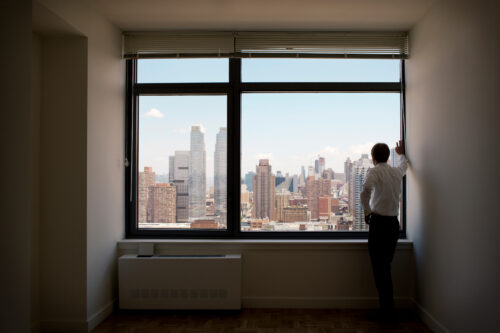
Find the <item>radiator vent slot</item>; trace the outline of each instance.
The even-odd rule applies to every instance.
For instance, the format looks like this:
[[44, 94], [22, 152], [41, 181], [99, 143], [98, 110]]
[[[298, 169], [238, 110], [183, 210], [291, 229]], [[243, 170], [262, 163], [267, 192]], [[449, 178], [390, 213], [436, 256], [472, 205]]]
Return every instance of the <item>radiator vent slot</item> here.
[[145, 288], [135, 288], [130, 291], [130, 297], [135, 299], [144, 298], [150, 298], [155, 299], [159, 298], [168, 299], [177, 299], [181, 298], [186, 299], [186, 298], [197, 299], [228, 299], [228, 289], [167, 289]]

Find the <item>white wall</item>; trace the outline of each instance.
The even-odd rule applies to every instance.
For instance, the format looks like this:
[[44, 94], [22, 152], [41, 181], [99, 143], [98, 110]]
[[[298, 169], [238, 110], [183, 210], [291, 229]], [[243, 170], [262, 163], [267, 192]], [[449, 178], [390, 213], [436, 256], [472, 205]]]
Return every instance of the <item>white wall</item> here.
[[88, 110], [87, 155], [87, 317], [91, 326], [111, 312], [113, 308], [113, 302], [117, 297], [117, 266], [116, 243], [124, 237], [125, 222], [124, 192], [124, 171], [125, 91], [125, 63], [121, 56], [121, 32], [98, 15], [90, 15], [91, 27], [89, 34]]
[[41, 267], [41, 316], [44, 327], [50, 327], [55, 322], [84, 322], [86, 318], [85, 300], [86, 296], [86, 186], [87, 74], [87, 42], [86, 37], [44, 37], [42, 43], [42, 100], [41, 123], [41, 217], [40, 221]]
[[[83, 144], [79, 142], [79, 153], [84, 154], [84, 159], [78, 159], [79, 166], [74, 166], [76, 171], [84, 170], [73, 179], [80, 185], [84, 184], [83, 198], [78, 198], [84, 211], [78, 211], [83, 220], [75, 221], [74, 229], [79, 235], [78, 239], [73, 239], [76, 248], [84, 259], [83, 263], [66, 261], [68, 266], [64, 268], [67, 273], [77, 269], [84, 287], [78, 287], [78, 292], [83, 292], [83, 298], [73, 304], [84, 311], [83, 317], [79, 314], [75, 329], [82, 330], [91, 329], [110, 313], [117, 295], [116, 258], [116, 242], [124, 236], [124, 116], [125, 70], [124, 61], [121, 57], [121, 31], [94, 12], [88, 1], [75, 1], [67, 2], [43, 0], [40, 5], [51, 13], [44, 15], [53, 21], [55, 16], [65, 23], [58, 25], [85, 36], [89, 46], [85, 50], [86, 69], [84, 75], [79, 81], [83, 86], [80, 91], [85, 94], [84, 127]], [[68, 329], [63, 322], [76, 320], [60, 308], [62, 313], [58, 320], [43, 316], [42, 321], [50, 320], [52, 324], [44, 326], [55, 329]], [[55, 238], [60, 242], [66, 238], [52, 230], [42, 236], [48, 239]], [[51, 212], [57, 213], [56, 207], [44, 207]], [[47, 292], [49, 288], [42, 288], [42, 292]], [[64, 303], [60, 302], [58, 307], [63, 307]], [[54, 76], [47, 73], [48, 78]], [[71, 137], [72, 133], [64, 133]], [[46, 158], [42, 154], [42, 162]], [[54, 54], [54, 61], [58, 60]]]
[[411, 163], [408, 186], [408, 235], [414, 241], [416, 268], [416, 301], [424, 312], [424, 316], [436, 330], [456, 332], [494, 332], [500, 327], [499, 254], [500, 219], [497, 207], [500, 198], [498, 168], [500, 160], [499, 131], [500, 117], [499, 68], [500, 50], [498, 33], [500, 26], [498, 18], [499, 6], [493, 1], [437, 1], [425, 18], [412, 30], [410, 35], [411, 55], [407, 63], [407, 137], [408, 153]]

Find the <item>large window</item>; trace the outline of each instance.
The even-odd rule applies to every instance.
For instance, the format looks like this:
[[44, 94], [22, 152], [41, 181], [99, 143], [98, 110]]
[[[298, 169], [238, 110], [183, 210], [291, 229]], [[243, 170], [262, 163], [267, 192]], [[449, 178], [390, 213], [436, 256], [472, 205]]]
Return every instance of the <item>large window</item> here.
[[[372, 144], [385, 141], [392, 148], [404, 133], [404, 91], [401, 76], [401, 61], [373, 59], [161, 59], [127, 60], [128, 91], [127, 96], [127, 237], [217, 237], [286, 238], [364, 238], [368, 235], [359, 196], [366, 171], [372, 166], [369, 155]], [[400, 218], [404, 235], [404, 200], [402, 200]], [[389, 163], [398, 163], [392, 149]]]

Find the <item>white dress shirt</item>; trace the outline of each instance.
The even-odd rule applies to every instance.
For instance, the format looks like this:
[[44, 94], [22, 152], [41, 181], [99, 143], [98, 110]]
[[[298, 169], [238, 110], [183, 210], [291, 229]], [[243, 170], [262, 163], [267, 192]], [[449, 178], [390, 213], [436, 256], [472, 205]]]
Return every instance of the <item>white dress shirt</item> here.
[[399, 155], [399, 167], [392, 167], [385, 163], [378, 163], [367, 171], [360, 197], [365, 216], [373, 213], [385, 216], [397, 216], [401, 194], [401, 181], [406, 172], [408, 166], [408, 162], [405, 155]]

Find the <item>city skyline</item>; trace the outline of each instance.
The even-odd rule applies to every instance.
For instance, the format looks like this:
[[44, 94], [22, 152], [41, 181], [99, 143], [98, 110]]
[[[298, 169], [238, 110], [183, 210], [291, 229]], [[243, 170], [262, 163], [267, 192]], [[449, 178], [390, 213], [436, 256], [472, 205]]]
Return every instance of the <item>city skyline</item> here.
[[[346, 166], [347, 162], [355, 161], [369, 154], [369, 152], [374, 144], [369, 143], [355, 147], [352, 154], [347, 156], [337, 170], [330, 167], [325, 158], [326, 154], [319, 154], [313, 158], [311, 153], [307, 155], [311, 157], [310, 163], [294, 167], [299, 172], [285, 172], [281, 170], [277, 170], [273, 173], [298, 177], [305, 172], [305, 179], [312, 174], [322, 174], [323, 172], [331, 169], [335, 173], [341, 173], [348, 177]], [[215, 166], [219, 165], [219, 172], [222, 178], [226, 176], [227, 158], [227, 127], [220, 127], [216, 137], [216, 142], [213, 155], [214, 155], [213, 161]], [[191, 130], [194, 128], [201, 134], [200, 142], [194, 146], [199, 148], [203, 146], [203, 167], [206, 179], [210, 178], [214, 179], [217, 178], [217, 167], [212, 168], [213, 174], [208, 171], [206, 160], [207, 156], [205, 149], [205, 130], [203, 125], [190, 125]], [[190, 155], [190, 150], [187, 151], [175, 150], [175, 155], [169, 156], [168, 163], [168, 170], [155, 174], [161, 176], [168, 175], [169, 182], [180, 178], [174, 175], [178, 172], [176, 165], [180, 155], [185, 154]], [[269, 165], [273, 165], [271, 158], [261, 158], [261, 156], [256, 156], [255, 168], [259, 166], [259, 162], [264, 159], [268, 160]], [[241, 179], [244, 183], [247, 175], [251, 173], [256, 174], [252, 169], [247, 171], [241, 170]], [[393, 146], [389, 145], [391, 154], [390, 155], [391, 166], [394, 166], [394, 158], [395, 154]], [[151, 168], [151, 165], [140, 165], [139, 170], [146, 168]], [[193, 135], [192, 130], [189, 136], [191, 139], [191, 148], [193, 148], [193, 143], [192, 141]], [[185, 157], [187, 163], [191, 163], [190, 157]], [[306, 174], [305, 169], [309, 169]], [[208, 186], [205, 191], [208, 192]], [[211, 186], [215, 186], [215, 182]]]
[[[352, 156], [348, 154], [341, 167], [339, 166], [337, 170], [330, 167], [325, 158], [326, 154], [321, 155], [319, 154], [311, 159], [309, 164], [301, 165], [296, 167], [297, 172], [285, 172], [281, 170], [276, 170], [275, 173], [292, 176], [300, 176], [306, 169], [310, 170], [306, 174], [306, 179], [309, 174], [317, 173], [321, 174], [330, 168], [335, 174], [339, 173], [344, 174], [347, 178], [345, 165], [346, 161], [355, 161], [365, 155], [369, 155], [369, 152], [374, 144], [368, 143], [364, 145], [356, 146], [353, 150]], [[214, 165], [217, 165], [217, 157], [220, 164], [223, 164], [222, 168], [227, 167], [227, 161], [221, 162], [227, 154], [227, 129], [224, 127], [220, 127], [217, 136], [214, 153]], [[175, 157], [179, 158], [178, 155], [185, 153], [189, 154], [190, 150], [186, 151], [175, 150], [175, 156], [169, 156], [169, 163], [168, 167], [165, 171], [155, 174], [159, 176], [169, 175], [169, 181], [179, 178], [171, 175], [176, 173]], [[210, 178], [214, 179], [217, 177], [215, 172], [216, 168], [212, 169], [214, 173], [211, 176], [206, 165], [204, 166], [206, 179]], [[260, 156], [256, 156], [255, 168], [259, 166], [259, 161], [263, 159], [268, 160], [270, 165], [273, 165], [271, 158], [260, 158]], [[254, 170], [242, 171], [241, 180], [245, 181], [246, 175], [251, 173], [255, 174]], [[394, 149], [389, 144], [391, 152], [390, 159], [392, 161], [391, 166], [394, 166], [393, 155], [394, 157]], [[140, 170], [146, 167], [150, 168], [152, 166], [144, 164], [139, 167]], [[194, 125], [190, 127], [198, 127], [203, 128], [203, 125]], [[222, 174], [227, 173], [224, 168]], [[224, 141], [220, 144], [218, 140]], [[203, 157], [206, 160], [207, 155]], [[216, 149], [220, 146], [219, 151]], [[207, 187], [206, 192], [210, 189]], [[187, 157], [187, 161], [191, 160]], [[215, 182], [211, 186], [215, 186]], [[307, 155], [312, 156], [312, 154]]]
[[[355, 159], [368, 152], [376, 142], [386, 142], [391, 148], [399, 138], [399, 94], [253, 94], [243, 96], [242, 113], [242, 152], [241, 169], [243, 174], [255, 168], [261, 158], [271, 159], [276, 170], [286, 173], [299, 173], [301, 165], [314, 167], [314, 159], [323, 155], [329, 162], [329, 166], [336, 172], [341, 172], [345, 158]], [[140, 99], [141, 106], [139, 123], [141, 136], [139, 143], [139, 168], [153, 164], [159, 174], [168, 174], [169, 163], [168, 158], [176, 150], [189, 149], [189, 127], [198, 124], [204, 128], [207, 148], [207, 174], [213, 175], [213, 159], [216, 141], [216, 134], [220, 127], [226, 127], [226, 100], [220, 96], [147, 96]]]
[[[268, 159], [260, 159], [255, 172], [246, 174], [247, 184], [251, 181], [253, 192], [247, 190], [247, 185], [241, 186], [241, 231], [368, 231], [360, 201], [360, 194], [366, 173], [373, 165], [368, 154], [363, 154], [361, 158], [351, 161], [349, 157], [345, 162], [348, 177], [344, 180], [343, 174], [335, 178], [332, 168], [324, 168], [327, 164], [323, 156], [314, 161], [317, 168], [310, 167], [310, 171], [304, 183], [303, 175], [284, 175], [278, 171], [274, 173]], [[153, 167], [146, 167], [139, 174], [139, 200], [138, 221], [141, 228], [153, 228], [224, 229], [227, 225], [226, 207], [221, 208], [221, 198], [225, 205], [226, 194], [219, 191], [220, 197], [217, 201], [217, 191], [209, 190], [202, 196], [203, 184], [194, 185], [193, 171], [201, 169], [190, 161], [187, 167], [177, 168], [190, 174], [188, 194], [189, 202], [189, 220], [181, 220], [179, 215], [185, 208], [178, 205], [179, 194], [181, 199], [187, 197], [181, 193], [184, 187], [183, 181], [179, 182], [176, 168], [171, 180], [167, 183], [156, 181]], [[191, 135], [193, 139], [192, 152], [175, 152], [181, 155], [187, 153], [197, 161], [196, 155], [203, 151], [203, 139], [197, 126], [193, 126]], [[219, 132], [219, 152], [224, 149], [224, 127]], [[175, 166], [179, 165], [176, 156], [172, 156]], [[393, 154], [389, 164], [394, 165]], [[187, 165], [184, 157], [181, 165]], [[200, 211], [193, 215], [192, 210]], [[228, 180], [223, 176], [223, 183]]]

